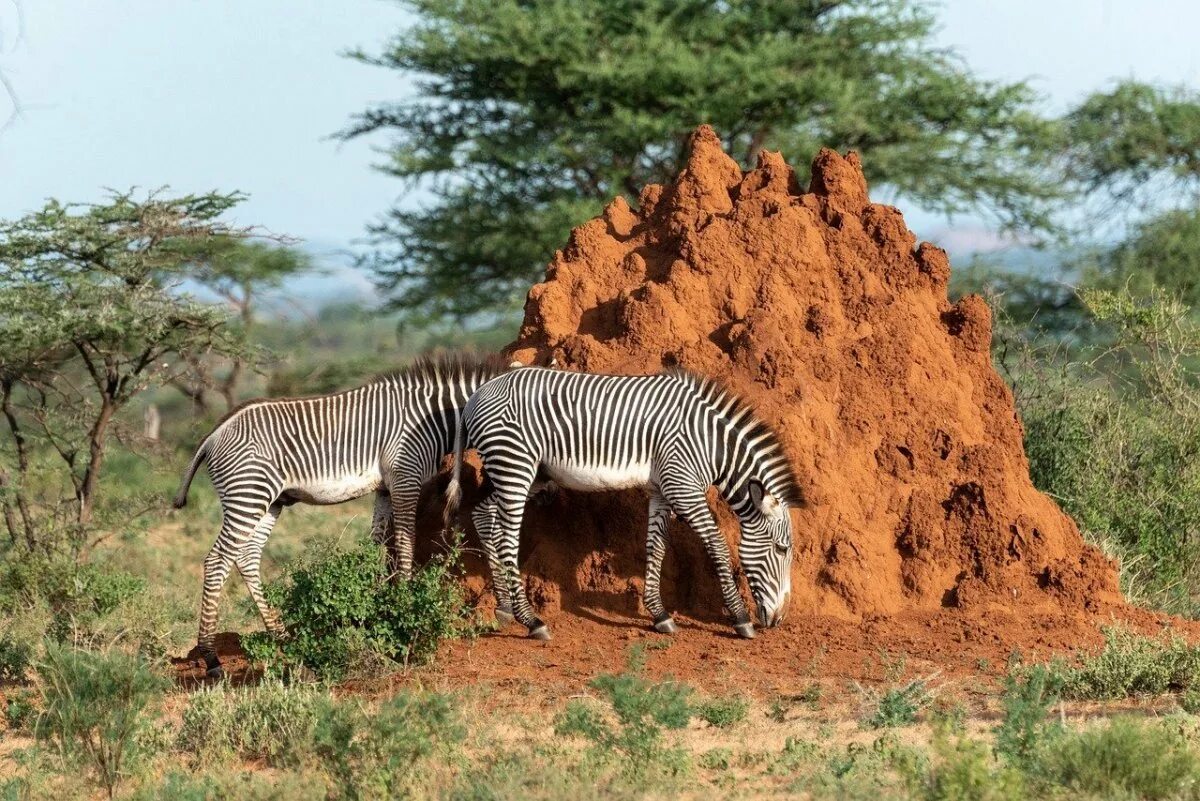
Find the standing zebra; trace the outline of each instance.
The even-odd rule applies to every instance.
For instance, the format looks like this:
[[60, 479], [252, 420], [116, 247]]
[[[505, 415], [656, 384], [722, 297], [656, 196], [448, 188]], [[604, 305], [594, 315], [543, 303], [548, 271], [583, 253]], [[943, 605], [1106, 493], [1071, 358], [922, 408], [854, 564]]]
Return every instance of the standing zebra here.
[[185, 506], [190, 483], [204, 460], [222, 505], [223, 519], [220, 531], [205, 561], [198, 648], [211, 675], [221, 671], [213, 645], [220, 592], [232, 566], [238, 569], [268, 630], [281, 635], [282, 625], [263, 597], [260, 575], [261, 555], [267, 539], [283, 507], [296, 503], [335, 504], [376, 492], [371, 535], [388, 545], [390, 570], [402, 577], [411, 575], [416, 507], [422, 486], [435, 473], [443, 457], [451, 451], [463, 406], [476, 388], [504, 370], [499, 360], [421, 359], [412, 366], [341, 393], [298, 399], [271, 399], [248, 402], [225, 416], [202, 442], [185, 473], [173, 506]]
[[[466, 440], [480, 451], [494, 491], [471, 512], [492, 569], [497, 595], [497, 618], [505, 623], [516, 617], [536, 639], [549, 639], [548, 628], [532, 613], [519, 578], [517, 557], [525, 497], [540, 469], [561, 487], [591, 491], [647, 486], [650, 492], [645, 600], [656, 630], [670, 634], [676, 627], [661, 600], [660, 579], [670, 512], [677, 514], [701, 537], [718, 573], [724, 602], [741, 637], [754, 637], [754, 629], [733, 576], [729, 551], [706, 503], [706, 488], [715, 484], [741, 521], [740, 559], [764, 628], [781, 622], [790, 592], [792, 546], [789, 507], [802, 503], [796, 479], [774, 433], [741, 401], [712, 381], [679, 370], [651, 376], [609, 376], [529, 368], [506, 373], [481, 386], [467, 404], [463, 417]], [[464, 443], [462, 430], [457, 434], [455, 472], [448, 491], [448, 516], [458, 503], [458, 468]]]

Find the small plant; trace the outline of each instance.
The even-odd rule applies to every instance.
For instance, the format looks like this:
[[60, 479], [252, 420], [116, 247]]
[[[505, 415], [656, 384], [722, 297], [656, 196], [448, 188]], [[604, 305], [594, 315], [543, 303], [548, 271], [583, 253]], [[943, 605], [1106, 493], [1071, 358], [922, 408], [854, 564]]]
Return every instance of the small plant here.
[[180, 749], [194, 755], [200, 764], [225, 760], [234, 756], [244, 759], [261, 759], [272, 765], [294, 764], [309, 744], [317, 716], [317, 707], [321, 696], [316, 690], [302, 686], [287, 686], [276, 680], [268, 679], [258, 686], [234, 689], [221, 684], [193, 693], [184, 712], [177, 743]]
[[1188, 688], [1180, 697], [1180, 706], [1186, 712], [1193, 715], [1200, 715], [1200, 687], [1193, 686]]
[[1006, 688], [1002, 701], [1004, 712], [1003, 720], [996, 730], [996, 752], [1008, 761], [1021, 766], [1029, 766], [1041, 758], [1050, 737], [1060, 732], [1058, 722], [1048, 721], [1048, 712], [1058, 699], [1062, 680], [1043, 666], [1038, 666], [1021, 675], [1010, 673], [1006, 678]]
[[594, 679], [590, 685], [604, 694], [616, 719], [614, 726], [600, 711], [577, 700], [571, 700], [556, 722], [556, 732], [562, 735], [575, 735], [591, 741], [602, 754], [616, 753], [623, 756], [622, 771], [632, 779], [643, 779], [653, 771], [667, 777], [676, 777], [689, 772], [689, 760], [685, 751], [665, 744], [663, 730], [684, 728], [690, 719], [692, 710], [690, 702], [691, 688], [673, 681], [651, 682], [633, 671], [617, 675], [605, 674]]
[[424, 759], [441, 746], [458, 744], [466, 734], [452, 699], [444, 695], [402, 693], [382, 703], [378, 710], [369, 713], [353, 702], [338, 702], [327, 698], [319, 707], [313, 738], [314, 752], [329, 770], [343, 796], [349, 799], [407, 797], [406, 786]]
[[1118, 718], [1101, 727], [1062, 737], [1045, 760], [1045, 770], [1051, 780], [1085, 795], [1155, 799], [1174, 797], [1200, 779], [1200, 760], [1179, 733], [1164, 725], [1141, 723], [1128, 718]]
[[35, 728], [38, 738], [51, 743], [68, 759], [81, 760], [91, 768], [100, 784], [112, 798], [132, 759], [139, 756], [137, 735], [146, 724], [144, 711], [160, 697], [168, 683], [142, 660], [119, 653], [96, 653], [50, 644], [37, 672], [42, 694], [42, 711]]
[[707, 751], [700, 756], [700, 766], [708, 770], [721, 771], [729, 770], [733, 762], [733, 753], [731, 749], [723, 748], [714, 748]]
[[38, 710], [34, 693], [28, 689], [23, 688], [7, 696], [3, 710], [6, 725], [10, 731], [29, 731], [36, 719]]
[[1107, 700], [1138, 696], [1154, 696], [1190, 688], [1195, 676], [1200, 674], [1200, 646], [1193, 646], [1180, 637], [1162, 638], [1144, 637], [1120, 628], [1105, 629], [1105, 645], [1100, 652], [1086, 656], [1074, 664], [1059, 661], [1051, 663], [1045, 668], [1060, 688], [1062, 697], [1074, 700]]
[[34, 652], [32, 644], [8, 632], [0, 635], [0, 681], [7, 682], [24, 683]]
[[749, 710], [749, 700], [739, 695], [729, 695], [724, 697], [712, 698], [699, 703], [694, 708], [695, 715], [714, 727], [721, 728], [729, 728], [745, 720]]
[[929, 686], [932, 677], [916, 679], [905, 684], [889, 688], [880, 695], [875, 691], [864, 690], [860, 687], [860, 692], [872, 700], [872, 710], [861, 721], [862, 727], [873, 729], [899, 727], [909, 725], [915, 722], [919, 713], [934, 699]]
[[262, 632], [242, 639], [250, 659], [281, 669], [309, 668], [320, 678], [339, 679], [363, 664], [378, 663], [379, 656], [406, 664], [430, 659], [442, 639], [469, 631], [471, 611], [454, 573], [459, 560], [457, 550], [432, 560], [407, 581], [390, 581], [380, 549], [363, 543], [355, 548], [314, 556], [289, 572], [282, 582], [267, 585], [268, 601], [279, 611], [289, 636], [281, 642]]

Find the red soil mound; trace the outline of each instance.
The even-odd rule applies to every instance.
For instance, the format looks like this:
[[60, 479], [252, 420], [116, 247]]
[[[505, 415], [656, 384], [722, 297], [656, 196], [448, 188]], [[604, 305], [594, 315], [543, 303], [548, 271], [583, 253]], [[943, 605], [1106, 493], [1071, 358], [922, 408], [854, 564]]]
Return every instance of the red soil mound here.
[[[688, 164], [672, 186], [646, 186], [635, 211], [619, 197], [600, 216], [577, 228], [528, 297], [523, 327], [508, 351], [522, 363], [607, 373], [653, 373], [673, 364], [725, 380], [779, 432], [800, 477], [809, 505], [796, 512], [792, 615], [815, 614], [850, 620], [946, 608], [1092, 616], [1122, 606], [1113, 565], [1083, 541], [1074, 523], [1031, 485], [1012, 397], [990, 361], [991, 320], [987, 304], [975, 295], [948, 302], [949, 263], [943, 250], [915, 240], [897, 208], [871, 203], [857, 155], [820, 151], [806, 192], [781, 154], [763, 152], [755, 169], [743, 174], [708, 126], [693, 133]], [[526, 520], [523, 564], [534, 603], [548, 612], [602, 607], [636, 613], [644, 564], [645, 494], [634, 492], [585, 495], [563, 492], [546, 507], [532, 505]], [[712, 619], [721, 613], [716, 584], [696, 537], [675, 522], [664, 590], [677, 611]], [[731, 543], [737, 536], [736, 522], [722, 503], [713, 505]]]

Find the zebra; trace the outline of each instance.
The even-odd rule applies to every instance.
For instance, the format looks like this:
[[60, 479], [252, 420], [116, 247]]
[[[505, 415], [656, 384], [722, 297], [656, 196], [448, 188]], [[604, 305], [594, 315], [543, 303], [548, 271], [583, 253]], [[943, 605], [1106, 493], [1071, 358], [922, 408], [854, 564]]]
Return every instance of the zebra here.
[[245, 403], [222, 418], [201, 443], [186, 470], [174, 502], [175, 509], [185, 507], [192, 478], [205, 460], [222, 508], [222, 527], [205, 561], [197, 650], [211, 675], [220, 675], [220, 664], [213, 646], [220, 593], [233, 566], [241, 574], [265, 627], [276, 636], [286, 634], [276, 612], [265, 602], [259, 567], [264, 546], [283, 508], [296, 503], [335, 504], [375, 492], [372, 537], [388, 546], [389, 570], [405, 579], [412, 573], [415, 513], [422, 486], [436, 472], [443, 457], [451, 451], [463, 407], [476, 388], [506, 369], [497, 358], [442, 357], [422, 359], [410, 366], [344, 392], [304, 398], [261, 399]]
[[648, 376], [609, 376], [530, 367], [500, 375], [479, 388], [465, 406], [462, 430], [456, 431], [455, 466], [447, 493], [447, 522], [459, 503], [459, 464], [467, 442], [480, 451], [492, 490], [472, 511], [472, 518], [493, 574], [499, 622], [520, 621], [534, 639], [550, 639], [548, 627], [532, 612], [519, 577], [517, 557], [525, 498], [535, 478], [548, 477], [559, 486], [588, 492], [647, 486], [650, 495], [644, 601], [656, 631], [670, 634], [678, 629], [661, 600], [660, 581], [670, 514], [680, 516], [702, 540], [718, 574], [724, 603], [740, 636], [751, 639], [756, 632], [733, 576], [729, 550], [707, 506], [706, 489], [714, 484], [739, 518], [742, 530], [739, 555], [763, 628], [782, 622], [790, 594], [792, 547], [790, 509], [804, 505], [798, 482], [775, 434], [743, 401], [716, 382], [679, 369]]

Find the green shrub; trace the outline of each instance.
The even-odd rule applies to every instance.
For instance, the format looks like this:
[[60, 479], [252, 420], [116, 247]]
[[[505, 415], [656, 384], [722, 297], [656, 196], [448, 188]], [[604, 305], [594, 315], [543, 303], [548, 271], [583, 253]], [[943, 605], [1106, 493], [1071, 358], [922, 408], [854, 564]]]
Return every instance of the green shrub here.
[[3, 712], [6, 725], [11, 731], [29, 731], [37, 717], [38, 709], [34, 693], [27, 689], [23, 688], [7, 696]]
[[860, 722], [863, 727], [872, 729], [898, 727], [909, 725], [916, 721], [918, 713], [932, 701], [927, 679], [917, 679], [902, 685], [891, 687], [879, 695], [874, 691], [866, 692], [873, 702], [871, 711]]
[[1105, 645], [1101, 651], [1083, 657], [1075, 664], [1060, 661], [1051, 663], [1048, 667], [1064, 698], [1079, 700], [1104, 700], [1140, 696], [1154, 696], [1190, 688], [1200, 671], [1200, 646], [1193, 646], [1180, 637], [1157, 638], [1145, 637], [1116, 627], [1105, 629]]
[[26, 640], [15, 635], [11, 632], [0, 633], [0, 681], [20, 683], [24, 682], [34, 653], [34, 646]]
[[409, 785], [424, 759], [441, 747], [454, 746], [464, 738], [466, 732], [454, 703], [446, 695], [401, 693], [382, 703], [376, 711], [367, 711], [352, 701], [338, 702], [327, 698], [320, 704], [313, 734], [313, 751], [329, 772], [340, 796], [350, 799], [399, 797], [408, 795]]
[[749, 710], [749, 702], [746, 698], [736, 695], [708, 699], [695, 705], [693, 710], [696, 716], [713, 726], [720, 728], [729, 728], [745, 720]]
[[1118, 718], [1101, 727], [1061, 737], [1045, 761], [1045, 770], [1054, 782], [1085, 794], [1151, 799], [1175, 797], [1183, 790], [1193, 785], [1200, 776], [1200, 761], [1180, 734], [1163, 725], [1142, 723], [1126, 718]]
[[280, 643], [264, 632], [242, 639], [248, 654], [254, 660], [283, 669], [308, 668], [321, 678], [337, 679], [361, 665], [377, 661], [380, 656], [405, 663], [422, 662], [431, 658], [442, 639], [468, 631], [471, 611], [454, 573], [458, 563], [457, 551], [432, 560], [407, 581], [389, 581], [382, 553], [374, 544], [362, 544], [357, 547], [311, 557], [289, 572], [282, 581], [267, 586], [268, 601], [279, 611], [289, 636]]
[[687, 752], [666, 744], [663, 729], [683, 729], [691, 718], [691, 687], [673, 681], [653, 682], [632, 671], [616, 675], [606, 674], [594, 678], [590, 685], [603, 694], [616, 720], [614, 725], [597, 709], [578, 700], [571, 700], [557, 720], [555, 729], [558, 734], [579, 736], [591, 742], [603, 755], [616, 754], [624, 757], [620, 767], [627, 777], [639, 780], [655, 775], [668, 778], [685, 775], [691, 769]]
[[1027, 798], [1026, 781], [1020, 772], [1007, 766], [995, 764], [985, 743], [959, 737], [952, 741], [941, 738], [934, 742], [934, 758], [927, 763], [916, 761], [909, 763], [906, 778], [915, 797], [932, 801], [959, 801], [966, 798], [975, 801], [1016, 801]]
[[168, 685], [168, 681], [153, 671], [143, 660], [116, 652], [98, 653], [49, 644], [43, 661], [36, 666], [42, 697], [42, 711], [35, 728], [38, 738], [51, 743], [69, 760], [88, 765], [111, 798], [132, 761], [140, 756], [137, 735], [147, 722], [143, 712], [157, 701]]
[[1112, 338], [1066, 366], [1051, 367], [1036, 355], [1029, 358], [1029, 368], [1018, 372], [1015, 395], [1025, 430], [1025, 446], [1034, 485], [1051, 495], [1077, 521], [1087, 538], [1120, 560], [1122, 589], [1133, 601], [1177, 613], [1195, 615], [1196, 582], [1200, 582], [1200, 540], [1191, 534], [1200, 530], [1200, 392], [1193, 372], [1200, 352], [1200, 329], [1192, 312], [1157, 292], [1139, 298], [1127, 292], [1086, 292], [1083, 299], [1096, 320]]
[[1009, 674], [1006, 678], [1006, 686], [1002, 701], [1004, 716], [996, 731], [995, 746], [997, 753], [1013, 764], [1029, 767], [1040, 759], [1052, 737], [1060, 732], [1058, 722], [1047, 719], [1050, 709], [1058, 701], [1061, 689], [1061, 679], [1043, 666], [1037, 666], [1020, 674]]
[[183, 713], [178, 745], [180, 749], [193, 755], [202, 764], [224, 760], [235, 756], [242, 759], [261, 759], [272, 765], [294, 764], [309, 749], [322, 695], [315, 689], [304, 686], [288, 686], [277, 680], [268, 679], [258, 686], [239, 688], [217, 685], [193, 693]]
[[135, 801], [159, 801], [164, 798], [173, 801], [222, 801], [235, 798], [239, 801], [327, 801], [325, 783], [317, 776], [293, 773], [275, 773], [267, 776], [257, 772], [220, 772], [192, 775], [176, 772], [169, 773], [160, 783], [146, 785], [131, 797]]

